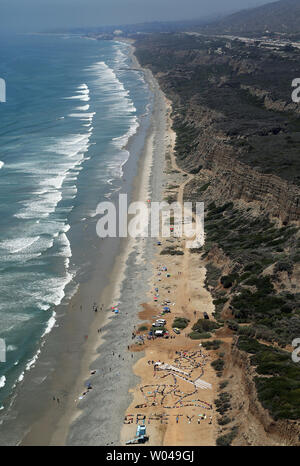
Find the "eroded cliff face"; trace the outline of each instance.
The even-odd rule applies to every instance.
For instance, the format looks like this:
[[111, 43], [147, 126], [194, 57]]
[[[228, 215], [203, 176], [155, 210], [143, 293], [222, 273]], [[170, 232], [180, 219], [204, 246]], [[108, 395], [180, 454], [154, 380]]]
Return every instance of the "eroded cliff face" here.
[[157, 36], [147, 38], [137, 42], [137, 54], [143, 65], [151, 68], [167, 96], [173, 103], [174, 128], [177, 134], [177, 160], [180, 167], [190, 173], [198, 173], [203, 169], [211, 170], [214, 181], [214, 187], [220, 198], [240, 199], [244, 201], [261, 203], [262, 209], [284, 221], [299, 221], [300, 151], [300, 105], [292, 101], [292, 81], [300, 74], [299, 57], [300, 51], [270, 50], [264, 49], [255, 44], [251, 45], [216, 37], [193, 37], [182, 34], [174, 34], [167, 37]]
[[232, 415], [236, 418], [239, 425], [239, 432], [237, 438], [233, 441], [233, 445], [260, 446], [283, 446], [300, 445], [300, 425], [298, 421], [282, 420], [278, 421], [274, 421], [267, 410], [263, 408], [257, 397], [256, 389], [254, 381], [255, 374], [255, 367], [251, 366], [249, 360], [249, 356], [244, 352], [238, 349], [234, 341], [230, 355], [227, 359], [227, 366], [225, 376], [230, 380], [230, 384], [228, 388], [231, 392], [234, 398]]
[[[300, 188], [276, 175], [262, 173], [237, 159], [242, 151], [235, 147], [232, 147], [230, 138], [214, 129], [214, 123], [220, 119], [220, 114], [216, 113], [209, 109], [197, 106], [197, 110], [190, 110], [184, 121], [187, 126], [198, 127], [199, 135], [196, 140], [195, 150], [189, 153], [184, 160], [179, 160], [180, 165], [190, 172], [199, 172], [203, 169], [208, 170], [207, 176], [211, 182], [207, 192], [203, 197], [212, 200], [219, 200], [230, 201], [241, 200], [256, 206], [258, 212], [266, 212], [272, 217], [279, 218], [281, 222], [300, 221]], [[186, 198], [190, 198], [198, 183], [196, 178], [186, 189]], [[195, 112], [198, 116], [195, 121]]]
[[290, 101], [288, 102], [284, 100], [280, 100], [272, 97], [271, 93], [267, 90], [260, 89], [253, 86], [245, 85], [241, 85], [241, 89], [244, 89], [249, 92], [252, 96], [256, 97], [261, 100], [266, 109], [271, 110], [277, 112], [289, 112], [297, 114], [300, 114], [300, 108], [299, 104]]

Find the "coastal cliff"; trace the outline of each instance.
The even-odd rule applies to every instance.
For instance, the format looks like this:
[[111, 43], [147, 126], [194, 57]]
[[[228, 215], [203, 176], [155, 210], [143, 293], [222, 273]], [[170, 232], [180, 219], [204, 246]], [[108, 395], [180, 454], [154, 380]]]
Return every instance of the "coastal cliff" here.
[[[207, 108], [197, 106], [196, 109], [191, 108], [182, 124], [187, 127], [196, 128], [200, 133], [195, 139], [195, 148], [183, 159], [179, 159], [179, 165], [190, 173], [198, 173], [204, 169], [209, 170], [210, 176], [209, 196], [211, 200], [223, 199], [224, 201], [241, 200], [254, 203], [263, 211], [274, 217], [279, 218], [282, 222], [299, 221], [300, 217], [300, 188], [276, 175], [263, 173], [237, 159], [241, 151], [230, 144], [230, 137], [223, 133], [215, 131], [214, 123], [219, 115]], [[186, 189], [186, 199], [192, 196], [194, 187], [198, 183], [194, 181]]]
[[184, 200], [204, 201], [206, 242], [202, 249], [195, 251], [206, 264], [206, 286], [214, 298], [215, 311], [214, 316], [221, 328], [216, 335], [222, 342], [224, 372], [218, 372], [227, 391], [220, 389], [216, 407], [224, 404], [224, 399], [235, 400], [225, 403], [232, 412], [228, 416], [219, 408], [219, 444], [250, 445], [299, 445], [299, 423], [300, 413], [297, 395], [300, 385], [300, 367], [291, 361], [292, 341], [300, 335], [300, 256], [299, 252], [300, 186], [299, 149], [300, 145], [299, 107], [291, 101], [291, 83], [298, 71], [298, 50], [266, 49], [256, 44], [249, 46], [238, 40], [182, 34], [171, 34], [140, 38], [136, 43], [136, 54], [142, 65], [151, 69], [172, 104], [173, 129], [176, 133], [175, 155], [178, 166], [191, 176], [184, 189]]

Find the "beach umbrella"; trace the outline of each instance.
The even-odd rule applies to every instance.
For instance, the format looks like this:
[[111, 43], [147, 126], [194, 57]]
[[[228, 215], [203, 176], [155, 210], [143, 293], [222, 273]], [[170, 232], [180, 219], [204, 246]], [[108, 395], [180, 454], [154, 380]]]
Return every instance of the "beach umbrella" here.
[[168, 307], [164, 307], [163, 310], [169, 311], [171, 309]]

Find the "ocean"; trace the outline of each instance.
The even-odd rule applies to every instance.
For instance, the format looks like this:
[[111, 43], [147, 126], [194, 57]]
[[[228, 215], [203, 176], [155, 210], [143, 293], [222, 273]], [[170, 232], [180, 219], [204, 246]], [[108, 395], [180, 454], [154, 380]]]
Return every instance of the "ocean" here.
[[121, 189], [124, 165], [131, 155], [126, 146], [131, 137], [139, 132], [150, 112], [151, 93], [141, 71], [133, 69], [129, 54], [130, 46], [121, 42], [91, 40], [69, 35], [20, 35], [0, 38], [0, 77], [6, 80], [7, 102], [0, 105], [0, 337], [6, 344], [6, 362], [0, 362], [0, 409], [7, 408], [14, 390], [22, 383], [24, 376], [36, 362], [41, 350], [41, 344], [56, 324], [58, 306], [69, 301], [82, 281], [92, 272], [93, 262], [81, 253], [97, 243], [95, 211], [98, 203], [111, 198]]

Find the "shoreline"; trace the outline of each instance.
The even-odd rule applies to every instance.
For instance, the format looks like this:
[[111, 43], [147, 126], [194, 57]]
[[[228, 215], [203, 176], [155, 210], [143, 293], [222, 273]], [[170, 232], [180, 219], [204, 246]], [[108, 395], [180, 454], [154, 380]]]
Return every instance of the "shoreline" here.
[[[118, 445], [120, 441], [120, 432], [125, 411], [131, 400], [130, 389], [139, 381], [133, 374], [132, 367], [140, 357], [139, 353], [134, 354], [128, 350], [132, 342], [131, 333], [133, 326], [137, 326], [139, 322], [138, 313], [139, 307], [148, 289], [147, 282], [151, 274], [151, 265], [149, 260], [153, 254], [153, 242], [152, 238], [140, 239], [130, 239], [126, 241], [126, 246], [121, 258], [122, 268], [115, 289], [115, 294], [112, 303], [120, 302], [120, 314], [107, 319], [104, 327], [100, 347], [97, 343], [99, 358], [92, 363], [91, 369], [101, 366], [103, 376], [99, 382], [86, 399], [82, 400], [82, 408], [75, 421], [71, 426], [67, 441], [67, 445]], [[151, 126], [145, 142], [144, 150], [139, 160], [138, 174], [135, 179], [132, 200], [160, 199], [160, 194], [157, 185], [160, 179], [161, 166], [164, 156], [164, 132], [160, 124], [166, 115], [163, 106], [163, 96], [156, 82], [149, 73], [146, 77], [148, 83], [154, 92], [154, 101]], [[120, 267], [120, 256], [116, 263], [116, 268]], [[95, 421], [90, 419], [97, 411]], [[122, 323], [126, 325], [126, 329], [120, 327]], [[145, 267], [144, 263], [149, 264]]]
[[[101, 398], [102, 394], [96, 393], [97, 379], [99, 375], [99, 389], [102, 393], [106, 389], [101, 385], [102, 380], [99, 368], [92, 378], [88, 369], [100, 364], [104, 372], [106, 364], [106, 357], [111, 349], [112, 343], [110, 335], [116, 321], [121, 319], [122, 311], [117, 319], [108, 312], [102, 311], [93, 319], [87, 329], [88, 339], [78, 352], [78, 357], [80, 361], [80, 366], [77, 370], [76, 382], [71, 391], [67, 394], [64, 405], [59, 413], [50, 400], [43, 414], [31, 427], [21, 442], [22, 445], [40, 445], [91, 444], [91, 439], [83, 441], [81, 423], [87, 423], [84, 419], [91, 405], [93, 407], [95, 402], [94, 398], [98, 396]], [[135, 267], [134, 263], [139, 255], [143, 254], [144, 245], [142, 240], [125, 239], [121, 241], [120, 247], [121, 251], [115, 259], [113, 269], [109, 276], [108, 281], [97, 302], [104, 304], [104, 309], [108, 308], [110, 304], [118, 302], [127, 277], [125, 273], [126, 268]], [[145, 189], [152, 176], [151, 169], [153, 161], [152, 157], [155, 141], [155, 121], [159, 121], [164, 116], [164, 112], [159, 111], [161, 117], [153, 117], [158, 110], [158, 102], [162, 97], [161, 92], [148, 70], [142, 70], [147, 81], [154, 94], [154, 101], [150, 125], [145, 141], [143, 152], [138, 161], [138, 171], [134, 180], [131, 198], [135, 200], [148, 198], [148, 189]], [[84, 389], [84, 381], [88, 379], [93, 383], [93, 390], [79, 403], [75, 402], [80, 394]], [[128, 383], [135, 385], [131, 372], [132, 366], [136, 359], [128, 353], [127, 363]], [[141, 69], [133, 54], [134, 50], [131, 45], [130, 52], [130, 57], [136, 68]], [[119, 423], [128, 404], [128, 400], [124, 398], [123, 407], [120, 411]], [[92, 441], [96, 441], [97, 445], [107, 443], [94, 437]], [[78, 296], [74, 296], [71, 308], [78, 302]], [[94, 329], [102, 328], [100, 336]], [[158, 152], [163, 152], [160, 147]], [[126, 335], [122, 335], [123, 340]], [[126, 343], [131, 343], [127, 339]]]

